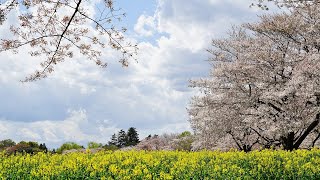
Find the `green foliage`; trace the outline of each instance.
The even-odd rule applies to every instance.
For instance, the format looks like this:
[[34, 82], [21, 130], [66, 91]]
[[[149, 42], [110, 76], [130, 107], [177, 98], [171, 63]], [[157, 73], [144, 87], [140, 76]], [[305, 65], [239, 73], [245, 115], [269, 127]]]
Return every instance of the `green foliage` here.
[[193, 135], [190, 133], [192, 132], [186, 131], [183, 132], [177, 137], [181, 138]]
[[175, 143], [174, 148], [175, 149], [181, 151], [191, 151], [192, 147], [192, 142], [193, 144], [194, 140], [192, 137], [187, 137], [189, 138], [180, 139]]
[[28, 145], [28, 142], [24, 141], [21, 141], [17, 144], [24, 145]]
[[131, 126], [128, 130], [127, 135], [127, 139], [126, 146], [133, 146], [137, 145], [140, 141], [139, 142], [139, 137], [136, 128], [132, 127]]
[[138, 135], [139, 135], [135, 127], [130, 127], [127, 132], [127, 133], [122, 129], [117, 133], [119, 134], [113, 134], [110, 141], [108, 143], [109, 146], [116, 146], [119, 148], [125, 147], [128, 146], [134, 146], [138, 144], [140, 142], [139, 139]]
[[178, 134], [178, 139], [174, 141], [174, 145], [173, 145], [174, 147], [173, 148], [177, 150], [184, 151], [191, 151], [192, 147], [192, 143], [194, 142], [194, 136], [190, 133], [192, 132], [186, 131], [182, 132], [179, 136]]
[[8, 147], [11, 147], [17, 144], [12, 140], [10, 139], [6, 139], [1, 141], [0, 142], [0, 149], [4, 149]]
[[100, 143], [92, 142], [92, 141], [88, 143], [87, 147], [88, 149], [101, 148], [103, 145]]
[[118, 134], [118, 139], [117, 144], [119, 148], [125, 147], [127, 143], [127, 136], [126, 132], [122, 129], [121, 129]]
[[39, 146], [37, 142], [30, 141], [26, 143], [32, 148], [39, 148]]
[[82, 149], [83, 147], [83, 146], [76, 144], [78, 143], [72, 142], [68, 142], [63, 144], [56, 150], [56, 152], [61, 154], [64, 150], [78, 149]]
[[119, 148], [119, 147], [115, 145], [106, 145], [102, 147], [106, 150], [113, 151], [120, 149]]
[[[31, 141], [27, 142], [26, 141], [22, 141], [17, 144], [9, 147], [6, 149], [6, 153], [8, 154], [25, 153], [30, 154], [34, 154], [40, 152], [47, 152], [47, 148], [46, 148], [45, 144], [40, 144], [40, 145], [36, 142]], [[11, 144], [13, 144], [12, 141]]]
[[41, 144], [39, 145], [39, 149], [44, 151], [47, 152], [48, 150], [44, 142], [43, 144]]
[[111, 141], [108, 142], [109, 145], [112, 145], [117, 146], [118, 144], [118, 138], [116, 134], [113, 134], [111, 138]]

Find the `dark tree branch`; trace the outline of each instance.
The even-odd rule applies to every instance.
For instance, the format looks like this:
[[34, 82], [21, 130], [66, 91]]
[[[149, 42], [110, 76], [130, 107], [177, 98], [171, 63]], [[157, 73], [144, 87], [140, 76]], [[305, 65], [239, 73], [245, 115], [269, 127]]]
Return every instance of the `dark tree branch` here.
[[318, 134], [316, 138], [312, 141], [312, 143], [311, 147], [314, 147], [316, 142], [320, 139], [320, 132], [317, 132]]
[[234, 136], [231, 131], [226, 132], [231, 135], [239, 150], [243, 150], [242, 146], [239, 144], [237, 140]]
[[320, 121], [320, 114], [319, 112], [316, 116], [315, 120], [312, 122], [304, 132], [298, 139], [294, 144], [294, 149], [298, 149], [301, 144], [304, 140], [312, 131], [313, 130], [317, 127]]
[[76, 7], [67, 25], [64, 30], [60, 36], [58, 43], [56, 46], [56, 48], [52, 57], [51, 58], [51, 59], [47, 65], [43, 70], [41, 74], [44, 74], [49, 66], [55, 61], [55, 57], [60, 47], [60, 45], [65, 33], [66, 33], [72, 21], [76, 14], [79, 10], [80, 5], [82, 1], [83, 0], [79, 0], [77, 3]]

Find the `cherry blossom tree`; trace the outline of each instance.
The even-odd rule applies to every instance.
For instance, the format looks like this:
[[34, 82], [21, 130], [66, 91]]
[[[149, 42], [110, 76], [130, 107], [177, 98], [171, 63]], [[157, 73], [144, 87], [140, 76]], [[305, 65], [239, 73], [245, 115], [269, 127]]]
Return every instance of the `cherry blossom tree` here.
[[307, 5], [305, 4], [312, 5], [314, 3], [319, 3], [319, 0], [254, 0], [254, 2], [249, 6], [256, 6], [264, 10], [269, 10], [268, 4], [273, 3], [277, 5], [278, 7], [283, 8], [283, 7], [288, 8], [296, 8], [302, 5]]
[[111, 48], [122, 55], [119, 62], [124, 66], [128, 66], [130, 59], [134, 59], [137, 52], [137, 45], [128, 42], [124, 36], [124, 32], [126, 32], [126, 28], [118, 28], [115, 26], [116, 22], [121, 20], [125, 15], [120, 9], [116, 9], [112, 0], [96, 1], [99, 3], [94, 5], [95, 10], [94, 14], [88, 10], [89, 6], [94, 2], [87, 0], [77, 0], [73, 1], [67, 0], [2, 0], [0, 3], [0, 23], [4, 22], [9, 12], [16, 10], [18, 11], [19, 24], [10, 26], [10, 30], [13, 34], [13, 39], [1, 39], [0, 44], [0, 52], [10, 50], [15, 53], [21, 48], [28, 46], [30, 55], [42, 57], [46, 59], [41, 63], [41, 69], [37, 70], [23, 81], [32, 81], [47, 77], [47, 75], [54, 71], [54, 66], [65, 60], [74, 56], [74, 53], [79, 52], [85, 57], [101, 67], [106, 67], [108, 62], [101, 60], [102, 50], [106, 48]]
[[290, 151], [297, 148], [314, 146], [319, 143], [320, 99], [320, 75], [319, 71], [320, 65], [320, 4], [316, 3], [305, 2], [300, 4], [298, 8], [292, 8], [289, 12], [278, 14], [261, 16], [259, 22], [244, 25], [231, 31], [229, 38], [212, 41], [213, 48], [208, 50], [212, 55], [211, 63], [212, 71], [209, 77], [191, 81], [191, 86], [200, 89], [201, 94], [192, 98], [189, 108], [190, 122], [204, 148], [221, 144], [225, 146], [234, 144], [239, 150], [250, 151], [253, 146], [259, 144], [264, 147], [279, 146]]

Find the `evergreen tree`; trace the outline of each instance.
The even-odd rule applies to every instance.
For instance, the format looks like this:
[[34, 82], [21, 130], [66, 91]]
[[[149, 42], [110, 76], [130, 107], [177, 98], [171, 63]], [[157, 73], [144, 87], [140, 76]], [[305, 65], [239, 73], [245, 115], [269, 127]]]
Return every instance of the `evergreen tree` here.
[[114, 133], [111, 138], [111, 139], [108, 143], [109, 146], [113, 145], [114, 146], [118, 146], [118, 138], [116, 134]]
[[48, 150], [44, 142], [43, 144], [41, 144], [39, 145], [39, 149], [45, 152], [49, 151]]
[[137, 132], [136, 128], [132, 127], [131, 126], [128, 130], [127, 135], [127, 141], [126, 146], [133, 146], [139, 143], [139, 139], [138, 135], [139, 135]]
[[118, 134], [118, 139], [117, 137], [118, 141], [118, 147], [121, 148], [126, 146], [127, 142], [127, 136], [126, 132], [122, 129], [121, 129]]

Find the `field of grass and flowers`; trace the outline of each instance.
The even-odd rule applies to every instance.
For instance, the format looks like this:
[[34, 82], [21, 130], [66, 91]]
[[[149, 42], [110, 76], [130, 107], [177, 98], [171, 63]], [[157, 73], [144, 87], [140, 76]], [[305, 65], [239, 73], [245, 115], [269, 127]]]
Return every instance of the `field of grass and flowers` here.
[[274, 151], [270, 150], [254, 151], [249, 153], [239, 152], [223, 152], [213, 151], [191, 152], [167, 151], [105, 151], [93, 154], [91, 153], [72, 153], [64, 155], [39, 153], [35, 155], [14, 155], [8, 156], [3, 153], [0, 156], [0, 175], [1, 179], [85, 179], [141, 179], [145, 180], [150, 179], [320, 179], [320, 149], [313, 149], [311, 150], [298, 150], [291, 152], [279, 150]]

